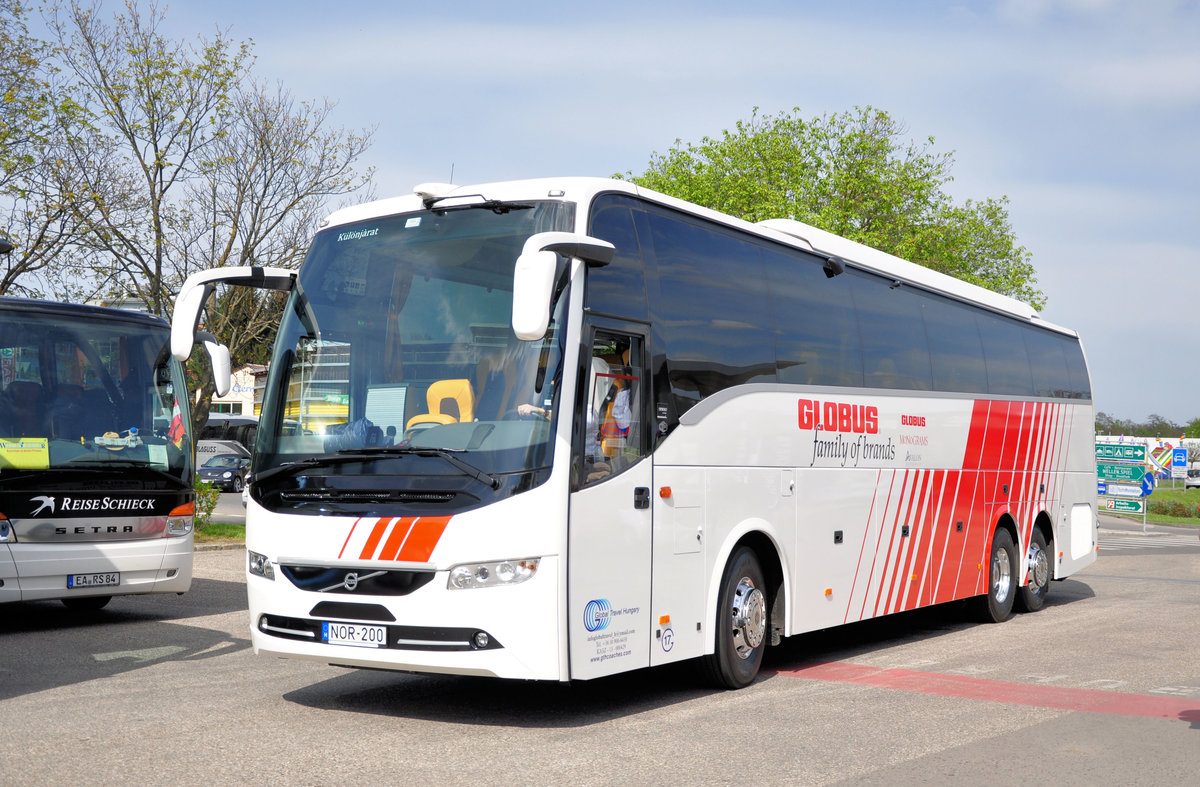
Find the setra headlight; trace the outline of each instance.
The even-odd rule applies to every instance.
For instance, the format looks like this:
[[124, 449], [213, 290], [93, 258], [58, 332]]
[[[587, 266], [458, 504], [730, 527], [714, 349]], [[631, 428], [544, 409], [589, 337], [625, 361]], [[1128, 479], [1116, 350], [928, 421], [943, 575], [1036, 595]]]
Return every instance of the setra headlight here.
[[460, 564], [450, 568], [448, 582], [448, 589], [466, 589], [520, 584], [529, 579], [536, 573], [541, 558], [526, 558], [483, 563]]

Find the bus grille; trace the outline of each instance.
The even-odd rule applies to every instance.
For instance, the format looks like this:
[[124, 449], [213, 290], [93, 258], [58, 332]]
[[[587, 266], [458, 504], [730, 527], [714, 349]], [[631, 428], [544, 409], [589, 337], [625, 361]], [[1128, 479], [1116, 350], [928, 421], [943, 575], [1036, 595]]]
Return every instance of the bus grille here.
[[380, 596], [403, 596], [413, 592], [433, 579], [435, 571], [385, 570], [365, 568], [321, 567], [290, 565], [280, 565], [281, 572], [297, 587], [308, 592]]

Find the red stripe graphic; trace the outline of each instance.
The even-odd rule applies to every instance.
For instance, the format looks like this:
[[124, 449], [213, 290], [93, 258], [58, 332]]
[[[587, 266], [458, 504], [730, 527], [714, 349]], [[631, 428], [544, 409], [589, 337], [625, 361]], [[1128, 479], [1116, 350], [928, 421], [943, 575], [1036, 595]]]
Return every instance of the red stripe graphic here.
[[370, 525], [370, 532], [365, 531], [371, 520], [359, 519], [354, 522], [338, 555], [339, 559], [344, 557], [348, 551], [353, 556], [357, 551], [357, 559], [364, 560], [427, 562], [452, 517], [410, 517], [380, 518]]
[[927, 694], [1009, 704], [1118, 715], [1171, 719], [1195, 723], [1200, 722], [1200, 712], [1195, 698], [1158, 696], [1000, 681], [970, 677], [899, 669], [886, 669], [839, 662], [813, 664], [790, 670], [781, 670], [775, 674], [796, 678], [861, 685]]

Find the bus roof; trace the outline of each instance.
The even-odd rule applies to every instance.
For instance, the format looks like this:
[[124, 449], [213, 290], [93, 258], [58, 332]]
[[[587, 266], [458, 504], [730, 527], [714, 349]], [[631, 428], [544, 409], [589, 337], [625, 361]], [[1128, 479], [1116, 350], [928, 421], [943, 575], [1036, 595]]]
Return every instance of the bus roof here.
[[124, 321], [165, 328], [170, 328], [164, 319], [146, 313], [98, 306], [32, 299], [6, 297], [0, 297], [0, 310], [33, 312], [45, 314], [56, 314], [66, 316], [91, 317], [108, 320], [119, 319]]
[[1068, 335], [1077, 335], [1074, 331], [1042, 320], [1035, 309], [1026, 303], [925, 267], [882, 251], [792, 219], [769, 219], [756, 224], [621, 180], [590, 177], [564, 177], [508, 181], [460, 186], [445, 184], [422, 184], [410, 195], [379, 200], [341, 209], [330, 215], [323, 226], [332, 226], [423, 209], [422, 195], [434, 194], [448, 204], [469, 204], [471, 199], [509, 201], [557, 199], [583, 204], [602, 193], [626, 193], [781, 243], [826, 256], [836, 257], [853, 266], [1031, 322]]

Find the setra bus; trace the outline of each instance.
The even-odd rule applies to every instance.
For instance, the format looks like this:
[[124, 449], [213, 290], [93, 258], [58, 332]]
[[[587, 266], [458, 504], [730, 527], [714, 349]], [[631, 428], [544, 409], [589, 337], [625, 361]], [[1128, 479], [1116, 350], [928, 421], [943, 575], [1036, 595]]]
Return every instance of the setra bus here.
[[[59, 599], [71, 609], [102, 609], [115, 595], [186, 592], [191, 585], [193, 557], [193, 464], [189, 412], [182, 366], [170, 353], [170, 329], [163, 320], [130, 311], [0, 297], [0, 602]], [[216, 359], [215, 369], [229, 368]]]
[[1051, 584], [1094, 562], [1097, 539], [1092, 397], [1084, 354], [1077, 334], [1045, 322], [1027, 305], [788, 219], [749, 224], [618, 180], [571, 178], [457, 187], [426, 183], [409, 196], [340, 209], [316, 235], [300, 271], [258, 268], [222, 269], [194, 275], [180, 292], [173, 321], [173, 352], [186, 358], [205, 300], [220, 282], [291, 290], [272, 358], [259, 425], [247, 513], [248, 597], [254, 651], [356, 667], [568, 681], [696, 658], [716, 684], [736, 688], [754, 681], [765, 649], [785, 636], [970, 597], [987, 621], [1042, 607]]

